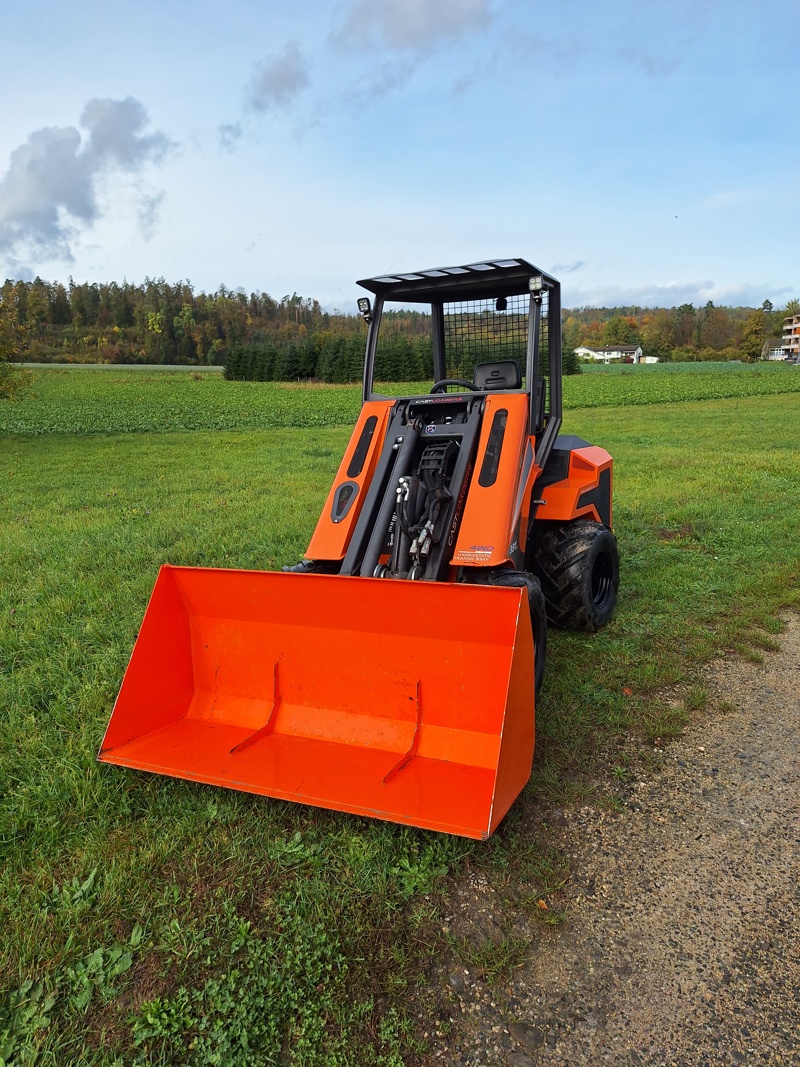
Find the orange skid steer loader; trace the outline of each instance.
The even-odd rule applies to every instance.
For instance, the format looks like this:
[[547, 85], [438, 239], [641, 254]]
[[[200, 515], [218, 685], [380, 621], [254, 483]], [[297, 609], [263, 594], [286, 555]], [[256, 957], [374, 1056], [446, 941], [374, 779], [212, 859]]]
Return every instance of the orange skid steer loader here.
[[[489, 837], [529, 780], [534, 748], [534, 699], [544, 671], [547, 622], [590, 632], [605, 624], [616, 602], [619, 560], [611, 524], [612, 459], [605, 450], [559, 432], [561, 417], [560, 287], [557, 281], [520, 258], [370, 278], [358, 283], [375, 296], [358, 300], [368, 326], [361, 412], [303, 561], [281, 573], [164, 566], [159, 575], [98, 756], [110, 763], [476, 838]], [[383, 383], [396, 372], [401, 360], [409, 372], [433, 377], [430, 391], [419, 395]]]

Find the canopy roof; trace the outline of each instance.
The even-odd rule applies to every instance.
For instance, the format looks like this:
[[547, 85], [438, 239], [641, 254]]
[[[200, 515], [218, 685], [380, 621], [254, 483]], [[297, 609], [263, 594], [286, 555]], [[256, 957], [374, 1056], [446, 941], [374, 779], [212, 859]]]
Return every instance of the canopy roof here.
[[359, 280], [357, 284], [386, 299], [405, 299], [413, 302], [430, 303], [452, 299], [487, 298], [525, 293], [529, 291], [529, 280], [532, 276], [541, 275], [547, 288], [557, 285], [555, 280], [521, 257], [500, 259], [489, 259], [466, 265], [432, 268], [409, 273], [387, 274], [367, 279]]

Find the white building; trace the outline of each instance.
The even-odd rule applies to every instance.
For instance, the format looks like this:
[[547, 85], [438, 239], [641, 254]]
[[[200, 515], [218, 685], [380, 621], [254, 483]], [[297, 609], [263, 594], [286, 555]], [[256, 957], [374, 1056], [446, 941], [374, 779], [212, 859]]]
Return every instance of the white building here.
[[787, 357], [783, 349], [783, 343], [781, 338], [768, 338], [764, 343], [762, 347], [761, 358], [764, 360], [773, 360], [784, 361]]
[[574, 350], [577, 357], [608, 363], [612, 360], [618, 360], [622, 362], [643, 363], [658, 363], [657, 357], [644, 357], [641, 345], [623, 345], [619, 344], [600, 348], [590, 348], [586, 346], [582, 346]]
[[785, 358], [792, 358], [796, 360], [800, 359], [800, 315], [788, 316], [784, 321], [782, 343], [782, 351]]

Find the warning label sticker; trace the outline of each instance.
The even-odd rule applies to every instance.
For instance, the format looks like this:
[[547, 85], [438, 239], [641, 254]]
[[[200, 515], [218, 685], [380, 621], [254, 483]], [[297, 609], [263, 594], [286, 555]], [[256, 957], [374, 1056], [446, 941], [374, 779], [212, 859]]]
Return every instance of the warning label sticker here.
[[455, 563], [476, 563], [487, 562], [491, 560], [492, 551], [474, 551], [460, 550], [453, 558]]

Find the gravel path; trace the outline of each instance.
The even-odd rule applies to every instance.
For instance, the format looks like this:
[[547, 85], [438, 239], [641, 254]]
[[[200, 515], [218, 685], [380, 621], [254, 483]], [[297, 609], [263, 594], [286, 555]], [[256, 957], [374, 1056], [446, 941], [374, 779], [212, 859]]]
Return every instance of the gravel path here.
[[545, 927], [505, 906], [481, 876], [471, 873], [452, 901], [453, 922], [493, 941], [509, 933], [532, 939], [531, 959], [504, 986], [490, 986], [461, 967], [443, 975], [451, 1001], [442, 1018], [435, 1059], [449, 1064], [574, 1067], [605, 1064], [639, 1065], [800, 1064], [800, 619], [790, 619], [778, 653], [766, 653], [762, 665], [731, 658], [708, 667], [703, 679], [711, 709], [666, 750], [662, 769], [629, 783], [621, 812], [610, 814], [588, 808], [558, 813], [555, 843], [569, 855], [572, 874], [568, 890], [569, 921], [561, 927]]

